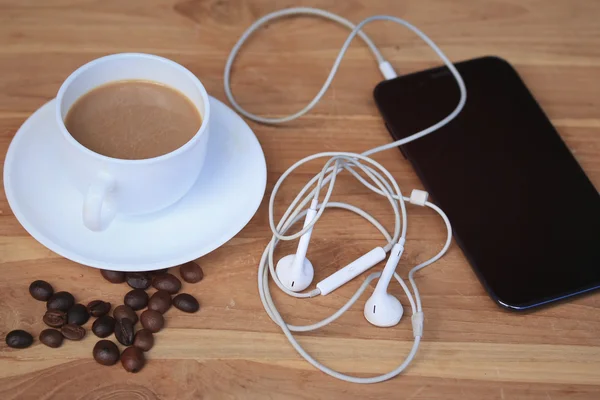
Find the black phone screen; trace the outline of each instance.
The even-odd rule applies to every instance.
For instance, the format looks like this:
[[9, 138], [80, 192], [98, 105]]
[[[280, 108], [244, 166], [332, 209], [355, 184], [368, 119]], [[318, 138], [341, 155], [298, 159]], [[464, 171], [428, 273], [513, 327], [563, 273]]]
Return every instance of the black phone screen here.
[[[499, 304], [512, 309], [525, 309], [584, 292], [600, 287], [600, 196], [514, 69], [504, 60], [494, 57], [485, 57], [455, 64], [467, 86], [467, 102], [462, 112], [449, 124], [438, 131], [402, 147], [403, 154], [412, 164], [432, 198], [447, 214], [452, 224], [455, 238], [486, 289]], [[380, 83], [375, 90], [375, 100], [394, 139], [404, 138], [441, 120], [455, 108], [459, 98], [457, 84], [446, 67], [405, 76]]]

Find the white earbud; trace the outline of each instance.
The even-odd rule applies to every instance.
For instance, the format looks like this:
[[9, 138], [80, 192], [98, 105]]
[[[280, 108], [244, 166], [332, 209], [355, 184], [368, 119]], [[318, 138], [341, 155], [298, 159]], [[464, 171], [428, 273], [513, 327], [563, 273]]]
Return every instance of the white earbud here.
[[[288, 289], [295, 292], [300, 292], [307, 288], [312, 282], [314, 275], [314, 269], [311, 262], [306, 257], [309, 243], [313, 228], [310, 229], [300, 237], [296, 254], [286, 256], [279, 260], [276, 267], [276, 274], [281, 283]], [[312, 221], [317, 213], [316, 207], [318, 203], [313, 200], [310, 207], [307, 212], [304, 223], [304, 228]]]
[[278, 261], [276, 268], [277, 276], [281, 283], [288, 289], [295, 292], [301, 291], [307, 288], [312, 282], [314, 275], [314, 269], [311, 262], [305, 257], [299, 257], [298, 254], [287, 255]]
[[399, 323], [403, 314], [403, 309], [399, 300], [395, 297], [386, 291], [380, 292], [375, 291], [365, 304], [364, 314], [368, 322], [379, 327], [392, 327]]
[[397, 298], [387, 292], [388, 286], [392, 278], [401, 256], [404, 249], [402, 243], [397, 243], [392, 249], [385, 267], [373, 293], [366, 303], [364, 310], [364, 314], [367, 321], [376, 326], [381, 327], [390, 327], [399, 323], [403, 314], [403, 309], [401, 304]]

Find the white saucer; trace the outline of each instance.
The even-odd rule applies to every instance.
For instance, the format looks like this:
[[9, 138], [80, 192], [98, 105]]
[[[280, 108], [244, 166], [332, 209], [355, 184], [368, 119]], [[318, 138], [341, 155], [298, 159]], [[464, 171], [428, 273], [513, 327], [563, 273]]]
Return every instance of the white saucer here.
[[157, 213], [139, 217], [118, 216], [104, 232], [93, 232], [84, 227], [82, 220], [82, 196], [61, 173], [57, 157], [61, 136], [54, 119], [55, 100], [50, 101], [34, 113], [19, 129], [9, 147], [4, 166], [4, 187], [10, 207], [21, 224], [35, 239], [54, 252], [78, 263], [98, 268], [126, 271], [152, 270], [174, 266], [193, 260], [219, 247], [239, 232], [250, 220], [260, 205], [266, 187], [266, 163], [260, 144], [247, 124], [221, 101], [211, 98], [211, 125], [206, 163], [197, 182], [187, 195], [177, 203]]

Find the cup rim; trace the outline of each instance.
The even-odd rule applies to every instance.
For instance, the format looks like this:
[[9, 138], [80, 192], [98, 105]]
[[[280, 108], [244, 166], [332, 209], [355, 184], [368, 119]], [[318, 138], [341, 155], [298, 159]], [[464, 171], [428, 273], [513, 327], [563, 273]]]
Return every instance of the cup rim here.
[[[184, 152], [195, 144], [205, 134], [209, 122], [210, 110], [209, 95], [199, 79], [190, 71], [180, 64], [167, 58], [155, 55], [143, 53], [118, 53], [101, 57], [88, 62], [73, 71], [61, 85], [56, 97], [57, 103], [55, 111], [55, 115], [63, 137], [71, 144], [86, 154], [102, 161], [109, 161], [114, 163], [131, 164], [150, 164], [169, 159], [179, 154]], [[121, 58], [143, 58], [163, 62], [177, 69], [187, 76], [200, 92], [204, 105], [205, 110], [200, 127], [193, 137], [184, 144], [171, 152], [154, 157], [141, 159], [124, 159], [107, 156], [96, 152], [84, 146], [73, 137], [67, 129], [63, 120], [61, 110], [62, 110], [61, 103], [65, 93], [74, 80], [78, 78], [82, 73], [99, 64]]]

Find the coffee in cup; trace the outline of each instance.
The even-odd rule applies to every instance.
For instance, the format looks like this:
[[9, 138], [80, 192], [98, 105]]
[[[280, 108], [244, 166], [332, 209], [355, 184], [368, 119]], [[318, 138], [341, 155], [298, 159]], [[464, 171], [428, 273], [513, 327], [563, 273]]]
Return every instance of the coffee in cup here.
[[143, 159], [157, 157], [171, 152], [184, 145], [196, 134], [202, 123], [201, 116], [192, 102], [182, 93], [171, 87], [151, 81], [135, 80], [124, 80], [109, 83], [96, 88], [85, 94], [74, 103], [69, 110], [65, 119], [65, 126], [73, 138], [90, 150], [109, 157], [121, 159]]

